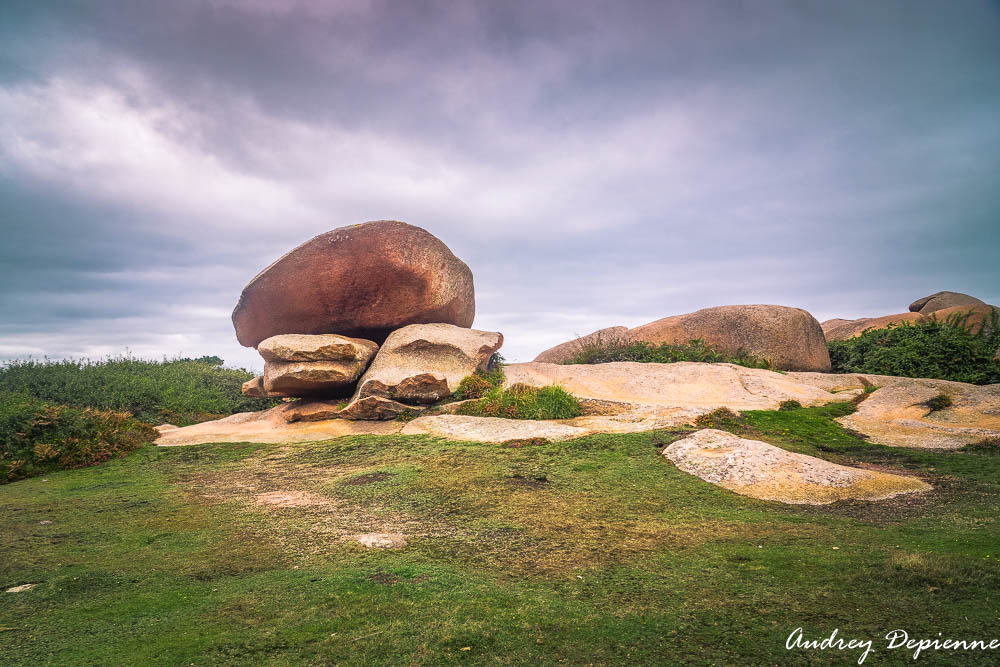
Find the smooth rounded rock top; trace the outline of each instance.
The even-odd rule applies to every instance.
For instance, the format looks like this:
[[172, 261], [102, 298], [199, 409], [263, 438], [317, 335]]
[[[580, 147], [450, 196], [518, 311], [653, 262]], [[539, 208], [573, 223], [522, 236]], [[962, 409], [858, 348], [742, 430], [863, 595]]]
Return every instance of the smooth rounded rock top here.
[[310, 240], [290, 251], [262, 271], [246, 285], [234, 310], [232, 318], [238, 340], [243, 346], [256, 347], [265, 339], [280, 334], [324, 334], [329, 333], [381, 342], [394, 330], [414, 323], [448, 323], [463, 327], [472, 326], [475, 313], [473, 276], [468, 266], [454, 255], [445, 244], [424, 229], [398, 221], [374, 221], [332, 230]]

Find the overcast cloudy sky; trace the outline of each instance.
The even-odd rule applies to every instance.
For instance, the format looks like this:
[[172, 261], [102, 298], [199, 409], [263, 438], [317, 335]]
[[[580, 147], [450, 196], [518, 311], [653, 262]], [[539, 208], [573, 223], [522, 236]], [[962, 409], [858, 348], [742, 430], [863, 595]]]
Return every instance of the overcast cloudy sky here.
[[503, 331], [507, 359], [528, 360], [545, 347], [604, 326], [633, 325], [711, 305], [770, 302], [806, 308], [820, 319], [904, 312], [913, 299], [947, 288], [1000, 304], [1000, 3], [971, 1], [605, 2], [543, 0], [476, 2], [376, 1], [48, 2], [4, 0], [0, 17], [0, 357], [106, 355], [130, 351], [143, 356], [219, 354], [231, 365], [263, 366], [256, 353], [238, 346], [229, 317], [243, 284], [278, 255], [327, 229], [372, 219], [400, 219], [429, 229], [473, 269], [477, 291], [476, 327]]

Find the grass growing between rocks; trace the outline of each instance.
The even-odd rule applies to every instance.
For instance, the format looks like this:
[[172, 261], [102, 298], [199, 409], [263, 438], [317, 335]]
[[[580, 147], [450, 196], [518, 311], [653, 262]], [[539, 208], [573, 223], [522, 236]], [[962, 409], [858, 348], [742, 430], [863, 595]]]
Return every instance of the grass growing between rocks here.
[[767, 360], [742, 351], [735, 354], [726, 353], [713, 349], [700, 340], [694, 340], [681, 344], [673, 344], [665, 343], [657, 344], [641, 341], [634, 341], [624, 339], [597, 340], [583, 345], [575, 356], [563, 363], [570, 364], [592, 364], [627, 361], [651, 363], [697, 362], [714, 363], [729, 363], [752, 368], [773, 369], [773, 365]]
[[[687, 430], [604, 436], [515, 448], [407, 436], [351, 437], [323, 443], [280, 445], [225, 444], [141, 450], [99, 467], [59, 472], [0, 487], [0, 588], [36, 583], [31, 591], [0, 594], [0, 664], [323, 664], [578, 663], [855, 664], [860, 652], [787, 652], [784, 639], [797, 627], [819, 640], [838, 627], [840, 637], [873, 638], [875, 651], [864, 664], [909, 664], [910, 653], [884, 650], [884, 634], [902, 627], [913, 637], [995, 638], [998, 619], [1000, 459], [990, 446], [947, 452], [904, 450], [870, 444], [832, 421], [854, 407], [838, 405], [716, 416], [717, 426], [828, 460], [918, 475], [935, 485], [934, 492], [877, 503], [842, 503], [821, 507], [788, 506], [737, 496], [677, 470], [659, 452]], [[410, 542], [403, 550], [367, 550], [342, 537], [363, 532], [401, 532]], [[926, 664], [995, 664], [996, 652], [956, 653], [941, 651], [921, 656]]]

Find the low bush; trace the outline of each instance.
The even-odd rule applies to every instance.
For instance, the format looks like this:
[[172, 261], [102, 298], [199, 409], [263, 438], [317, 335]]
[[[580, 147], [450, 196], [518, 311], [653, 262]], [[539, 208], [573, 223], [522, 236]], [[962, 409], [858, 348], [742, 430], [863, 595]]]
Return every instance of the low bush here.
[[158, 434], [151, 426], [137, 420], [126, 412], [60, 405], [38, 399], [22, 393], [0, 392], [0, 484], [63, 468], [75, 468], [98, 464], [116, 456], [120, 456], [152, 442]]
[[155, 424], [166, 422], [182, 426], [239, 412], [262, 410], [277, 404], [276, 400], [245, 397], [241, 390], [242, 383], [254, 376], [248, 370], [223, 368], [219, 357], [149, 361], [123, 356], [98, 361], [84, 360], [51, 361], [17, 360], [0, 367], [0, 391], [11, 391], [59, 404], [129, 412], [139, 420]]
[[799, 401], [791, 399], [783, 401], [779, 404], [779, 411], [787, 411], [799, 409], [803, 407]]
[[925, 404], [931, 412], [942, 410], [953, 405], [953, 401], [950, 395], [943, 393], [939, 393], [938, 395], [928, 400]]
[[862, 373], [940, 379], [980, 384], [1000, 383], [1000, 361], [996, 356], [1000, 343], [1000, 323], [995, 310], [991, 319], [973, 333], [969, 316], [954, 315], [944, 321], [933, 320], [914, 323], [905, 322], [882, 329], [870, 330], [852, 339], [830, 342], [829, 347], [833, 372], [842, 373]]
[[772, 364], [767, 360], [742, 351], [732, 354], [719, 351], [708, 346], [699, 338], [682, 344], [671, 344], [667, 343], [655, 344], [643, 341], [633, 341], [626, 339], [597, 340], [582, 346], [576, 355], [563, 363], [568, 364], [594, 364], [624, 361], [652, 363], [670, 363], [686, 361], [712, 363], [730, 363], [752, 368], [773, 369]]
[[583, 412], [577, 399], [560, 387], [553, 385], [541, 388], [529, 387], [525, 385], [515, 385], [508, 388], [497, 386], [490, 388], [480, 399], [466, 403], [459, 407], [458, 414], [476, 416], [542, 420], [547, 419], [567, 419], [579, 416]]

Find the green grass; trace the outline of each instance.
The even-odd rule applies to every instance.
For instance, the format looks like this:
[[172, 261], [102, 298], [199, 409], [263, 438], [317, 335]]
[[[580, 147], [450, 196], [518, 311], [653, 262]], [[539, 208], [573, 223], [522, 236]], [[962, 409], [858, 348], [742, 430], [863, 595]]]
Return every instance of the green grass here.
[[[737, 496], [677, 470], [659, 452], [686, 430], [595, 437], [516, 448], [407, 436], [351, 437], [323, 443], [284, 445], [224, 444], [140, 450], [102, 466], [57, 472], [0, 487], [0, 588], [35, 582], [33, 591], [0, 595], [0, 664], [554, 664], [856, 664], [858, 652], [787, 652], [784, 639], [798, 626], [817, 639], [838, 628], [840, 636], [875, 639], [875, 651], [864, 664], [913, 664], [908, 653], [885, 651], [881, 636], [900, 626], [916, 637], [996, 638], [1000, 571], [997, 548], [1000, 507], [1000, 461], [995, 445], [948, 452], [889, 448], [866, 442], [832, 421], [854, 407], [840, 403], [826, 407], [750, 412], [720, 420], [728, 429], [834, 461], [917, 474], [935, 486], [934, 492], [876, 503], [840, 503], [823, 507], [789, 506]], [[374, 530], [404, 532], [410, 544], [400, 551], [365, 550], [340, 536]], [[939, 652], [922, 655], [921, 664], [995, 664], [996, 652]], [[304, 493], [314, 504], [290, 508], [256, 503], [267, 492]]]
[[1000, 346], [1000, 317], [997, 310], [993, 310], [989, 319], [978, 323], [971, 321], [969, 315], [955, 314], [943, 321], [933, 320], [914, 323], [905, 322], [882, 329], [869, 330], [854, 338], [828, 342], [833, 373], [867, 373], [911, 377], [941, 379], [979, 384], [1000, 383], [1000, 360], [996, 356]]
[[466, 403], [459, 407], [457, 414], [475, 416], [541, 420], [552, 419], [569, 419], [582, 415], [582, 410], [578, 400], [559, 386], [553, 385], [539, 388], [522, 385], [516, 385], [509, 387], [495, 386], [490, 388], [477, 400]]
[[700, 340], [693, 340], [683, 344], [653, 343], [623, 339], [596, 340], [582, 346], [576, 355], [564, 363], [569, 364], [590, 364], [627, 361], [650, 363], [670, 363], [686, 361], [712, 363], [730, 363], [753, 368], [773, 369], [773, 365], [767, 360], [744, 351], [731, 354], [713, 349]]
[[15, 392], [59, 404], [129, 412], [138, 419], [152, 424], [169, 423], [182, 426], [239, 412], [260, 410], [277, 404], [274, 400], [249, 398], [242, 395], [241, 384], [252, 378], [254, 374], [242, 369], [223, 368], [219, 357], [149, 361], [124, 356], [95, 361], [87, 360], [43, 361], [29, 360], [14, 360], [0, 367], [0, 392]]

